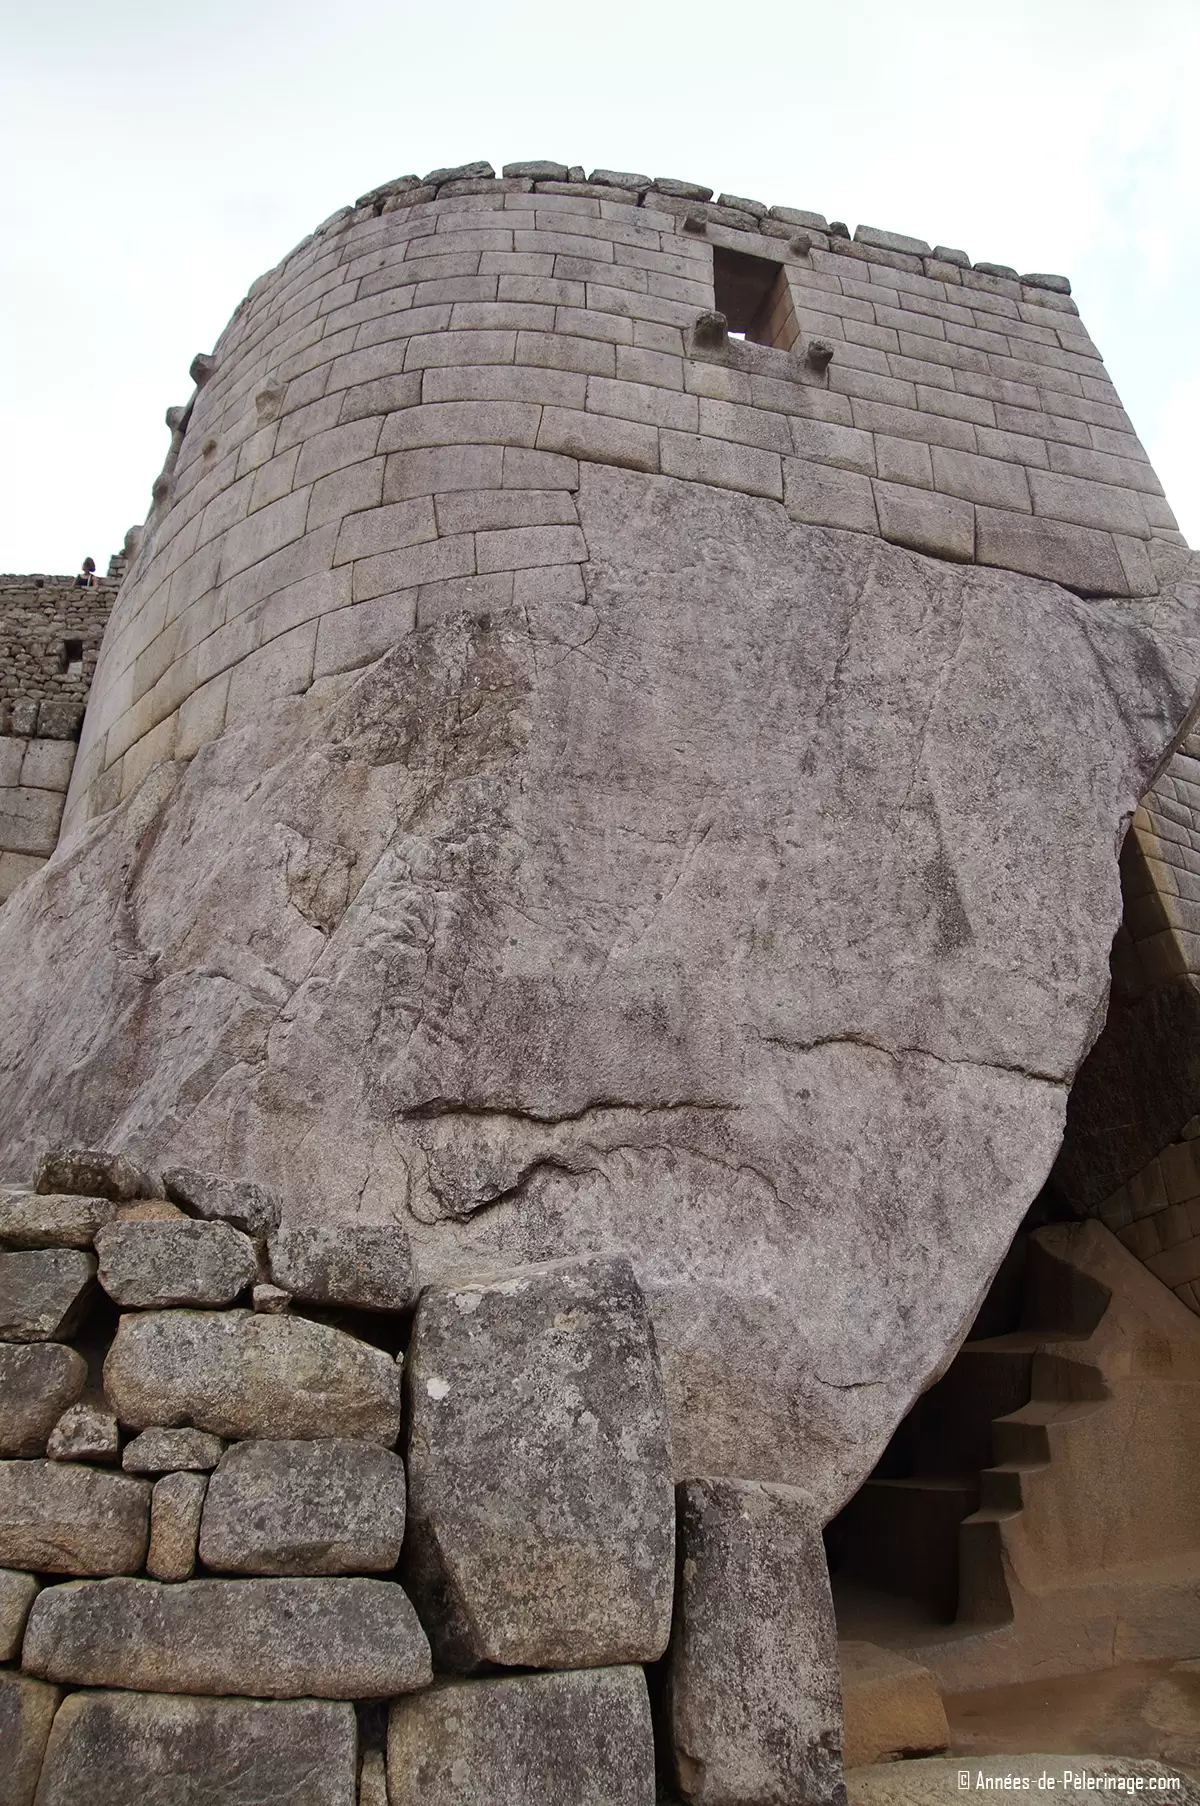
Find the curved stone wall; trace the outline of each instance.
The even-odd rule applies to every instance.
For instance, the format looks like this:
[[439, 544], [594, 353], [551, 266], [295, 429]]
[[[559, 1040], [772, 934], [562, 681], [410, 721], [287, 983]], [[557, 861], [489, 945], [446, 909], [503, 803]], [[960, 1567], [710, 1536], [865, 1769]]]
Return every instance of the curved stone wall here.
[[[63, 834], [130, 793], [156, 760], [185, 757], [267, 703], [371, 662], [413, 628], [452, 610], [583, 594], [579, 565], [588, 557], [574, 505], [580, 460], [656, 473], [782, 502], [791, 520], [870, 534], [941, 557], [1039, 575], [1090, 594], [1153, 595], [1155, 552], [1181, 537], [1061, 276], [1028, 276], [908, 237], [860, 226], [853, 240], [820, 215], [609, 170], [584, 173], [537, 163], [497, 181], [484, 164], [391, 183], [333, 217], [252, 288], [213, 352], [192, 365], [199, 387], [187, 409], [171, 409], [172, 447], [138, 556], [119, 598], [94, 685]], [[713, 307], [760, 279], [768, 299], [745, 339], [728, 336]]]

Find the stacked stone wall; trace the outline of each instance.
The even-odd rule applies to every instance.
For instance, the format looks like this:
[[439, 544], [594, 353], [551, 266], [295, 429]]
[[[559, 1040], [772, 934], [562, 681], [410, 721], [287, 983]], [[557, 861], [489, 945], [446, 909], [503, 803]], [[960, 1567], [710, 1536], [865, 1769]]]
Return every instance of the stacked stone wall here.
[[[937, 556], [1029, 573], [1093, 594], [1149, 596], [1181, 535], [1062, 278], [1018, 273], [898, 234], [860, 227], [853, 238], [820, 215], [618, 172], [523, 164], [497, 180], [485, 164], [390, 183], [334, 216], [252, 289], [213, 352], [192, 366], [199, 387], [187, 407], [171, 410], [172, 445], [145, 534], [105, 642], [68, 811], [67, 832], [130, 793], [155, 760], [187, 757], [248, 714], [371, 662], [417, 625], [453, 610], [489, 611], [536, 597], [579, 601], [587, 549], [574, 506], [581, 461], [596, 461], [769, 498], [794, 521], [875, 535]], [[773, 345], [730, 336], [719, 310], [720, 254], [733, 250], [781, 273], [764, 328]]]

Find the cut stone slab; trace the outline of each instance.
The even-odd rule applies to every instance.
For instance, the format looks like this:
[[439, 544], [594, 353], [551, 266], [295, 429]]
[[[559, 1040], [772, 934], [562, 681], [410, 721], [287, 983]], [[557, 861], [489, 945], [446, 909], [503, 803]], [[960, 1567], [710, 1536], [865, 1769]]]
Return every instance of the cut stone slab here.
[[359, 1781], [358, 1806], [389, 1806], [387, 1787], [385, 1755], [380, 1749], [369, 1749], [363, 1753]]
[[83, 1690], [68, 1696], [56, 1716], [43, 1764], [38, 1806], [156, 1806], [168, 1797], [181, 1806], [324, 1806], [355, 1806], [356, 1722], [352, 1704], [321, 1701], [245, 1701]]
[[[925, 557], [862, 534], [796, 524], [771, 500], [586, 461], [578, 470], [585, 604], [537, 598], [416, 628], [353, 676], [244, 716], [194, 760], [163, 763], [22, 885], [0, 912], [0, 1168], [20, 1173], [47, 1143], [135, 1136], [167, 1164], [243, 1171], [332, 1221], [388, 1221], [402, 1199], [421, 1279], [444, 1286], [495, 1268], [594, 1251], [631, 1257], [648, 1291], [670, 1404], [678, 1474], [745, 1473], [811, 1488], [824, 1518], [860, 1486], [910, 1402], [946, 1365], [1059, 1149], [1066, 1091], [1103, 1014], [1121, 905], [1114, 845], [1187, 716], [1200, 674], [1200, 602], [1187, 554], [1153, 603], [1083, 600], [1046, 580]], [[110, 931], [123, 898], [158, 955], [154, 976]]]
[[176, 1582], [190, 1579], [195, 1569], [198, 1538], [208, 1479], [204, 1474], [183, 1471], [166, 1475], [155, 1483], [152, 1494], [150, 1543], [146, 1561], [147, 1571], [155, 1580]]
[[186, 1167], [174, 1167], [163, 1172], [163, 1183], [168, 1199], [200, 1218], [227, 1222], [251, 1237], [260, 1238], [270, 1235], [279, 1225], [281, 1210], [278, 1198], [264, 1187], [250, 1180], [224, 1177]]
[[391, 1580], [355, 1579], [192, 1580], [172, 1586], [149, 1580], [85, 1582], [43, 1588], [31, 1608], [23, 1649], [24, 1668], [41, 1677], [86, 1686], [119, 1686], [135, 1690], [260, 1697], [381, 1698], [428, 1686], [432, 1674], [427, 1640], [404, 1590]]
[[162, 1186], [157, 1176], [128, 1156], [104, 1151], [59, 1149], [45, 1152], [38, 1161], [34, 1181], [34, 1191], [45, 1194], [59, 1193], [104, 1198], [120, 1202], [162, 1196]]
[[809, 1496], [791, 1487], [734, 1480], [696, 1479], [679, 1486], [679, 1568], [666, 1680], [671, 1742], [681, 1794], [696, 1806], [811, 1806], [842, 1806], [842, 1723], [836, 1631], [820, 1522]]
[[654, 1747], [645, 1673], [636, 1666], [458, 1682], [394, 1703], [389, 1712], [387, 1767], [393, 1801], [421, 1800], [421, 1806], [513, 1806], [513, 1802], [570, 1802], [570, 1806], [653, 1806], [655, 1795]]
[[224, 1222], [194, 1221], [182, 1218], [172, 1221], [127, 1222], [111, 1224], [100, 1231], [96, 1239], [99, 1283], [118, 1305], [128, 1309], [159, 1309], [174, 1306], [228, 1306], [257, 1276], [257, 1259], [251, 1238]]
[[949, 1746], [949, 1727], [937, 1682], [928, 1668], [893, 1651], [862, 1641], [846, 1640], [839, 1644], [839, 1653], [844, 1721], [844, 1764], [847, 1769], [866, 1766], [886, 1760], [938, 1753]]
[[133, 1574], [142, 1566], [148, 1540], [150, 1489], [145, 1481], [84, 1466], [46, 1461], [0, 1461], [0, 1564], [41, 1572], [87, 1575]]
[[33, 1574], [0, 1568], [0, 1661], [7, 1662], [15, 1659], [19, 1653], [25, 1624], [33, 1599], [39, 1589], [39, 1583]]
[[248, 1575], [305, 1575], [389, 1572], [399, 1560], [405, 1521], [405, 1473], [398, 1455], [367, 1442], [330, 1439], [318, 1441], [241, 1441], [226, 1451], [210, 1481], [200, 1534], [200, 1555], [206, 1566], [218, 1572]]
[[18, 1345], [0, 1343], [0, 1456], [39, 1456], [45, 1454], [49, 1435], [65, 1409], [81, 1397], [87, 1378], [86, 1362], [75, 1350], [58, 1343]]
[[56, 1340], [71, 1335], [83, 1314], [96, 1270], [95, 1257], [77, 1250], [52, 1248], [38, 1251], [0, 1253], [0, 1339], [12, 1342], [32, 1343]]
[[47, 1458], [56, 1461], [116, 1462], [120, 1452], [119, 1430], [115, 1417], [109, 1412], [89, 1404], [77, 1403], [68, 1407], [53, 1428], [46, 1449]]
[[[963, 1755], [879, 1764], [850, 1771], [846, 1782], [849, 1806], [953, 1806], [967, 1796], [1004, 1794], [1045, 1799], [1050, 1792], [1038, 1783], [1053, 1777], [1053, 1798], [1063, 1806], [1095, 1806], [1096, 1800], [1134, 1797], [1169, 1800], [1180, 1806], [1200, 1806], [1200, 1784], [1189, 1775], [1156, 1761], [1104, 1754], [1021, 1753], [979, 1757]], [[969, 1775], [970, 1788], [961, 1788], [959, 1774]]]
[[482, 1662], [565, 1669], [656, 1660], [666, 1646], [670, 1626], [674, 1518], [665, 1402], [650, 1316], [628, 1260], [583, 1259], [523, 1268], [452, 1288], [429, 1288], [422, 1297], [406, 1368], [409, 1403], [409, 1539], [405, 1550], [406, 1575], [441, 1662], [468, 1670]]
[[13, 1249], [32, 1250], [56, 1247], [91, 1248], [98, 1229], [114, 1218], [122, 1207], [110, 1199], [66, 1194], [41, 1194], [33, 1191], [0, 1188], [0, 1242]]
[[418, 1288], [408, 1235], [398, 1226], [330, 1223], [318, 1225], [283, 1226], [269, 1241], [269, 1258], [272, 1276], [276, 1284], [303, 1302], [401, 1312], [412, 1308], [416, 1301]]
[[297, 1317], [265, 1315], [237, 1309], [218, 1313], [179, 1310], [123, 1316], [104, 1366], [105, 1391], [121, 1424], [133, 1429], [189, 1425], [226, 1438], [306, 1439], [341, 1435], [391, 1446], [397, 1438], [400, 1412], [400, 1371], [390, 1356], [334, 1328]]
[[61, 1695], [60, 1689], [16, 1673], [0, 1672], [0, 1806], [33, 1806], [44, 1753]]
[[122, 1454], [122, 1466], [126, 1472], [141, 1475], [153, 1475], [179, 1471], [208, 1472], [217, 1466], [225, 1447], [224, 1440], [206, 1432], [190, 1428], [167, 1429], [155, 1427], [144, 1430], [127, 1444]]

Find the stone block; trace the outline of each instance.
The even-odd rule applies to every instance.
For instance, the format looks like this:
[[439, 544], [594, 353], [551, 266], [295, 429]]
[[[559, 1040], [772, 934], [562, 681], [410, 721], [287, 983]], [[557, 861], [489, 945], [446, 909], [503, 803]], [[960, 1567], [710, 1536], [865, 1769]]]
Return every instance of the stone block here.
[[728, 441], [716, 441], [702, 436], [666, 431], [661, 434], [662, 474], [779, 500], [783, 497], [782, 462], [779, 453]]
[[76, 1350], [54, 1343], [15, 1345], [0, 1343], [0, 1456], [39, 1456], [45, 1453], [48, 1437], [65, 1409], [79, 1399], [86, 1381], [86, 1364]]
[[28, 1612], [39, 1589], [39, 1583], [33, 1574], [0, 1568], [0, 1662], [12, 1661], [18, 1658]]
[[270, 1283], [258, 1283], [252, 1289], [251, 1296], [252, 1308], [257, 1312], [269, 1314], [283, 1314], [290, 1308], [291, 1296], [285, 1289]]
[[263, 1315], [237, 1308], [228, 1312], [171, 1311], [122, 1316], [104, 1367], [105, 1391], [120, 1422], [130, 1429], [190, 1426], [227, 1438], [307, 1439], [339, 1435], [392, 1445], [399, 1429], [399, 1372], [391, 1357], [335, 1328], [296, 1317]]
[[549, 603], [568, 603], [579, 605], [586, 601], [586, 592], [582, 566], [578, 564], [541, 567], [514, 573], [513, 601], [521, 607], [529, 607]]
[[643, 1670], [635, 1667], [611, 1667], [592, 1670], [458, 1682], [395, 1702], [389, 1711], [387, 1761], [391, 1797], [395, 1802], [421, 1799], [422, 1806], [513, 1806], [516, 1801], [575, 1806], [653, 1806], [655, 1795], [654, 1754], [649, 1702]]
[[343, 520], [335, 555], [338, 563], [400, 550], [438, 537], [438, 526], [431, 497], [420, 497], [351, 514]]
[[905, 483], [928, 489], [934, 488], [933, 471], [930, 446], [922, 442], [877, 434], [874, 438], [877, 472], [879, 477], [889, 482]]
[[1084, 527], [1115, 531], [1144, 539], [1150, 535], [1140, 494], [1110, 485], [1045, 471], [1031, 471], [1028, 475], [1034, 511], [1038, 515]]
[[197, 1543], [208, 1478], [202, 1473], [183, 1471], [167, 1474], [156, 1482], [152, 1491], [150, 1540], [146, 1563], [147, 1572], [159, 1581], [180, 1582], [189, 1579], [195, 1570]]
[[665, 1646], [669, 1624], [673, 1525], [665, 1405], [656, 1349], [642, 1294], [627, 1259], [584, 1258], [529, 1267], [451, 1287], [430, 1287], [422, 1296], [406, 1367], [409, 1407], [407, 1574], [431, 1637], [446, 1665], [469, 1668], [485, 1661], [553, 1669], [655, 1660]]
[[583, 411], [545, 407], [536, 441], [538, 449], [565, 454], [570, 457], [645, 471], [657, 471], [659, 459], [659, 436], [656, 428], [646, 424]]
[[43, 865], [48, 855], [29, 855], [6, 850], [0, 853], [0, 903], [6, 901], [22, 883]]
[[[1111, 535], [1061, 522], [1018, 515], [1008, 510], [976, 509], [976, 556], [977, 562], [1044, 578], [1092, 594], [1119, 596], [1127, 593], [1127, 579]], [[1031, 484], [1039, 473], [1029, 472]]]
[[189, 1168], [178, 1167], [163, 1172], [163, 1185], [168, 1199], [198, 1218], [226, 1221], [253, 1239], [268, 1236], [278, 1225], [281, 1213], [279, 1199], [264, 1187], [250, 1180], [223, 1177]]
[[844, 1762], [847, 1769], [908, 1757], [938, 1753], [948, 1747], [950, 1734], [938, 1684], [929, 1669], [890, 1650], [866, 1642], [846, 1641], [839, 1645], [844, 1722]]
[[65, 794], [69, 783], [75, 756], [75, 747], [71, 740], [40, 738], [28, 742], [21, 767], [20, 784], [25, 787]]
[[1024, 469], [1013, 463], [935, 445], [931, 450], [935, 484], [940, 492], [990, 507], [1032, 513], [1028, 482]]
[[117, 1461], [120, 1450], [118, 1425], [112, 1414], [91, 1404], [76, 1403], [69, 1406], [58, 1420], [49, 1438], [45, 1453], [50, 1460], [109, 1463]]
[[568, 174], [568, 166], [547, 160], [531, 160], [503, 165], [502, 173], [505, 178], [527, 178], [565, 182]]
[[85, 1686], [116, 1686], [140, 1691], [281, 1698], [386, 1698], [429, 1685], [431, 1670], [427, 1640], [403, 1589], [393, 1581], [354, 1579], [193, 1580], [177, 1584], [130, 1579], [44, 1587], [33, 1603], [22, 1648], [25, 1668], [40, 1677]]
[[586, 560], [587, 549], [578, 526], [547, 526], [543, 527], [523, 527], [478, 533], [476, 537], [476, 556], [480, 572], [519, 570]]
[[340, 1224], [284, 1225], [269, 1241], [269, 1261], [274, 1282], [303, 1303], [403, 1312], [416, 1304], [417, 1279], [407, 1233], [397, 1225]]
[[540, 410], [536, 404], [506, 401], [468, 401], [424, 404], [387, 417], [379, 443], [380, 452], [465, 445], [534, 445], [537, 434]]
[[869, 475], [875, 475], [876, 465], [873, 435], [858, 429], [816, 419], [792, 416], [789, 421], [793, 449], [798, 457]]
[[101, 1575], [134, 1573], [142, 1566], [147, 1544], [150, 1488], [144, 1481], [88, 1467], [34, 1460], [0, 1461], [0, 1565], [51, 1573]]
[[405, 1474], [398, 1455], [369, 1443], [331, 1438], [319, 1441], [245, 1441], [227, 1450], [209, 1484], [200, 1536], [200, 1557], [213, 1571], [241, 1575], [323, 1575], [392, 1571], [399, 1559], [405, 1520]]
[[97, 1266], [93, 1256], [75, 1249], [53, 1249], [0, 1253], [0, 1340], [26, 1343], [52, 1341], [71, 1335], [84, 1312]]
[[869, 477], [786, 458], [783, 462], [785, 507], [791, 519], [808, 525], [841, 528], [845, 530], [877, 534], [879, 529], [872, 483]]
[[420, 590], [412, 587], [397, 594], [380, 596], [329, 615], [320, 621], [313, 673], [318, 678], [358, 668], [372, 662], [391, 649], [414, 628], [417, 619], [416, 600]]
[[974, 509], [968, 502], [876, 480], [874, 488], [881, 535], [886, 539], [914, 550], [957, 561], [970, 561], [974, 554]]
[[50, 1195], [60, 1193], [125, 1202], [138, 1198], [162, 1197], [163, 1191], [159, 1178], [129, 1156], [100, 1151], [68, 1150], [50, 1150], [40, 1157], [35, 1174], [34, 1188], [38, 1193]]
[[172, 1306], [221, 1306], [229, 1304], [254, 1281], [258, 1270], [255, 1248], [249, 1237], [223, 1221], [193, 1221], [183, 1217], [169, 1221], [112, 1223], [101, 1229], [96, 1238], [99, 1283], [112, 1299], [124, 1309], [159, 1309]]
[[854, 234], [854, 242], [872, 248], [877, 248], [919, 256], [933, 255], [931, 246], [922, 239], [903, 234], [891, 232], [869, 226], [858, 225]]
[[836, 1631], [820, 1525], [807, 1495], [791, 1487], [734, 1480], [698, 1479], [679, 1486], [678, 1570], [673, 1631], [667, 1666], [667, 1699], [671, 1742], [681, 1793], [696, 1806], [818, 1806], [842, 1801], [842, 1723]]
[[510, 486], [502, 490], [465, 491], [436, 498], [437, 521], [441, 531], [447, 534], [531, 527], [577, 525], [577, 510], [572, 495], [565, 490]]
[[[0, 1806], [33, 1806], [46, 1747], [61, 1696], [60, 1689], [15, 1673], [0, 1673], [0, 1800]], [[93, 1792], [89, 1796], [89, 1806], [103, 1797]]]
[[424, 582], [475, 574], [475, 548], [472, 534], [464, 534], [449, 538], [441, 538], [357, 561], [353, 573], [353, 593], [356, 603], [418, 587]]
[[0, 1241], [9, 1248], [28, 1250], [67, 1247], [86, 1250], [91, 1247], [98, 1229], [115, 1218], [121, 1206], [114, 1200], [69, 1194], [43, 1194], [16, 1188], [2, 1188], [0, 1192]]
[[208, 1472], [215, 1468], [224, 1450], [225, 1444], [221, 1438], [193, 1428], [169, 1429], [154, 1427], [143, 1431], [128, 1442], [122, 1453], [122, 1468], [128, 1473], [140, 1475], [154, 1475], [178, 1471]]
[[304, 1700], [266, 1701], [191, 1698], [152, 1693], [82, 1691], [69, 1695], [56, 1716], [45, 1753], [38, 1799], [41, 1806], [150, 1806], [169, 1801], [184, 1806], [356, 1806], [355, 1783], [357, 1730], [353, 1705], [345, 1702]]

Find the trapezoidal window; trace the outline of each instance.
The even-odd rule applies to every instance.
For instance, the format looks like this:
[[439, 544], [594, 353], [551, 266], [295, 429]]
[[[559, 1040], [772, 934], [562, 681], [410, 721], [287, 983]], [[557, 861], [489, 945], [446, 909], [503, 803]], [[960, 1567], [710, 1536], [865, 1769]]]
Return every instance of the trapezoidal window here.
[[790, 350], [797, 334], [789, 287], [783, 265], [776, 262], [714, 245], [713, 254], [715, 309], [727, 317], [730, 335], [780, 349]]

